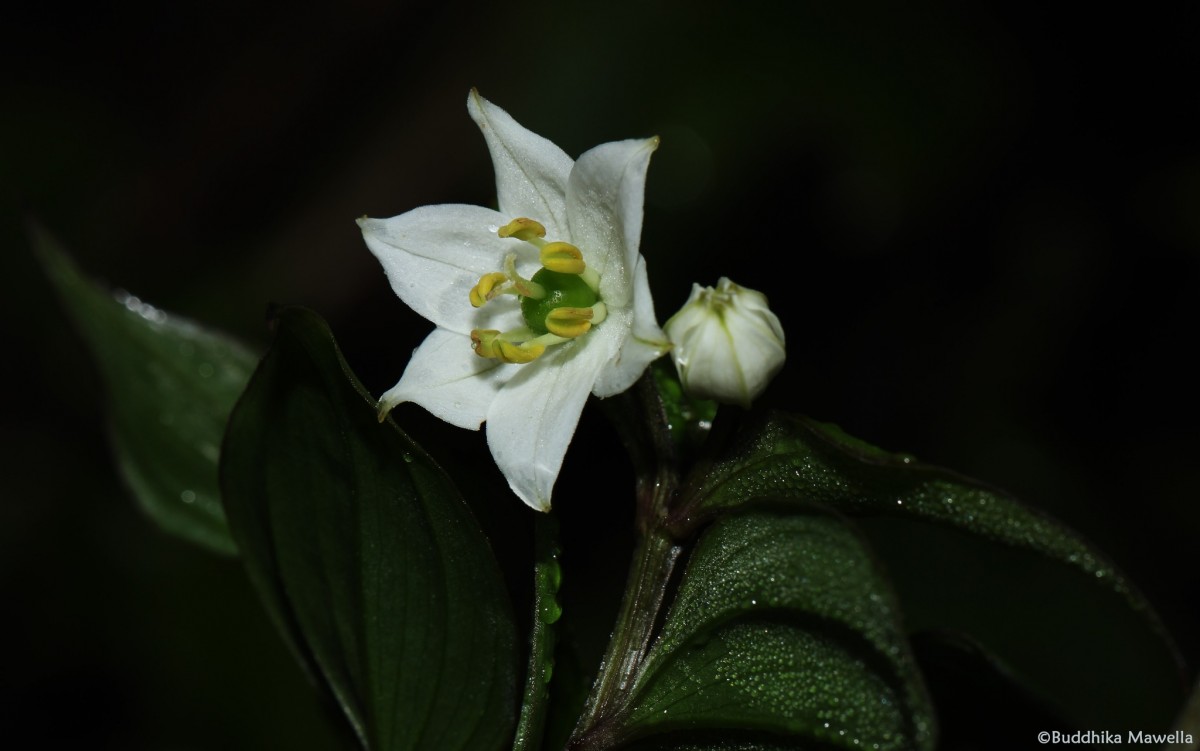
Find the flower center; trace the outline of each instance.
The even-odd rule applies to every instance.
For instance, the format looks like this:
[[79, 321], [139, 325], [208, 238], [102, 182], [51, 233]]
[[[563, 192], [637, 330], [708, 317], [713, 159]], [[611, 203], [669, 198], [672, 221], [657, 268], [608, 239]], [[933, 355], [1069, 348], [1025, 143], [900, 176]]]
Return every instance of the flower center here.
[[[578, 276], [554, 271], [548, 268], [542, 268], [533, 275], [532, 282], [542, 287], [545, 293], [542, 297], [522, 297], [520, 304], [522, 315], [528, 327], [539, 334], [551, 333], [550, 326], [561, 329], [565, 322], [579, 316], [571, 310], [589, 309], [598, 302], [598, 294]], [[591, 321], [590, 316], [579, 320]]]
[[587, 267], [580, 249], [566, 242], [548, 242], [544, 240], [546, 231], [543, 225], [529, 218], [518, 218], [496, 231], [501, 238], [514, 237], [538, 248], [542, 267], [528, 280], [516, 272], [516, 255], [511, 253], [504, 261], [504, 271], [486, 273], [470, 291], [469, 300], [474, 307], [480, 307], [501, 294], [514, 294], [520, 297], [520, 307], [525, 326], [509, 331], [475, 329], [471, 332], [472, 346], [477, 355], [510, 363], [527, 363], [542, 355], [547, 348], [582, 336], [605, 319], [608, 310], [598, 295], [599, 278], [595, 271]]

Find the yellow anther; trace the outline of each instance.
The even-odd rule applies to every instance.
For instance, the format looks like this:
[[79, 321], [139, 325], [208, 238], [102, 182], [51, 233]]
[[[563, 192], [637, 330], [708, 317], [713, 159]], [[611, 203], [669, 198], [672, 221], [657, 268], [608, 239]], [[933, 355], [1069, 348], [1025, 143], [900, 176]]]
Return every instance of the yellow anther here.
[[545, 321], [546, 330], [557, 336], [568, 338], [575, 338], [581, 336], [590, 330], [594, 313], [593, 308], [562, 307], [551, 310], [547, 315]]
[[479, 356], [491, 359], [498, 358], [496, 344], [501, 332], [497, 330], [484, 330], [476, 329], [471, 331], [472, 348]]
[[581, 274], [587, 268], [580, 249], [568, 243], [562, 242], [550, 242], [540, 249], [540, 261], [544, 267], [556, 272], [570, 274]]
[[497, 235], [502, 238], [514, 237], [521, 240], [530, 241], [534, 238], [542, 238], [547, 234], [544, 226], [535, 220], [521, 217], [513, 220], [503, 227], [499, 228]]
[[546, 347], [541, 344], [529, 342], [518, 344], [501, 340], [497, 341], [499, 352], [497, 356], [501, 361], [508, 363], [522, 364], [530, 362], [541, 356], [545, 351]]
[[482, 306], [499, 294], [498, 285], [508, 281], [508, 276], [501, 272], [493, 272], [484, 275], [477, 284], [469, 293], [470, 304], [477, 308]]
[[476, 329], [471, 332], [472, 346], [477, 355], [490, 359], [497, 359], [503, 362], [519, 364], [528, 363], [539, 357], [544, 353], [546, 346], [542, 342], [529, 341], [522, 343], [511, 342], [504, 339], [498, 330], [482, 330]]

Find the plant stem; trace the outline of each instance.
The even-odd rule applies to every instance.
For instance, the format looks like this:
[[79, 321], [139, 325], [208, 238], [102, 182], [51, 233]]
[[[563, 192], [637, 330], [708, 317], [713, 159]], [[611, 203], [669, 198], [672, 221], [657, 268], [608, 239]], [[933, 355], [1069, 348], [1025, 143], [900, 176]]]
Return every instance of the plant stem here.
[[678, 487], [673, 447], [660, 398], [651, 377], [645, 375], [631, 391], [612, 404], [609, 413], [631, 455], [637, 475], [637, 519], [638, 539], [617, 621], [599, 670], [599, 674], [569, 745], [574, 750], [601, 748], [611, 744], [618, 723], [614, 722], [624, 712], [650, 645], [663, 603], [666, 590], [682, 548], [668, 533], [664, 524], [669, 505]]
[[541, 746], [549, 700], [548, 685], [552, 675], [556, 638], [554, 625], [562, 613], [556, 598], [561, 579], [561, 570], [559, 564], [558, 521], [550, 512], [535, 515], [535, 551], [533, 615], [530, 636], [530, 649], [526, 681], [519, 720], [512, 751], [537, 751]]
[[625, 595], [613, 634], [601, 664], [599, 677], [590, 695], [570, 749], [603, 748], [609, 740], [606, 730], [622, 712], [648, 650], [668, 582], [682, 548], [659, 529], [641, 536], [632, 563]]

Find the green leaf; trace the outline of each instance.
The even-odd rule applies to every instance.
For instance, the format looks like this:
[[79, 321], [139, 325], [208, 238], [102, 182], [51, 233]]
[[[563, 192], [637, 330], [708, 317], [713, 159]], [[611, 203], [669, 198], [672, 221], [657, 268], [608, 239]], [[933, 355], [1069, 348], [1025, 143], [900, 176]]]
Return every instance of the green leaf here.
[[34, 230], [33, 244], [62, 302], [96, 358], [108, 393], [112, 440], [120, 472], [144, 511], [165, 530], [221, 554], [236, 554], [219, 496], [217, 474], [219, 448], [229, 414], [255, 366], [256, 358], [239, 342], [161, 311], [126, 293], [112, 294], [84, 276], [46, 232]]
[[327, 682], [366, 746], [375, 751], [406, 749], [495, 749], [512, 739], [516, 701], [516, 648], [511, 611], [491, 548], [446, 474], [390, 420], [377, 423], [373, 401], [355, 381], [323, 320], [306, 310], [286, 309], [278, 313], [276, 338], [231, 417], [220, 470], [229, 523], [250, 573], [274, 617], [313, 672]]
[[[690, 478], [671, 522], [676, 534], [683, 534], [714, 516], [736, 510], [819, 506], [862, 517], [873, 547], [888, 566], [911, 624], [921, 628], [953, 628], [973, 636], [1066, 708], [1077, 722], [1086, 722], [1106, 711], [1150, 705], [1137, 697], [1147, 695], [1170, 708], [1179, 667], [1173, 645], [1145, 598], [1104, 555], [1070, 529], [998, 490], [940, 468], [924, 465], [905, 454], [891, 454], [846, 435], [838, 428], [808, 419], [775, 414], [741, 431], [728, 456], [712, 465], [710, 472]], [[1105, 681], [1085, 679], [1087, 673], [1107, 676]], [[1131, 687], [1126, 692], [1111, 690], [1112, 685]]]
[[[856, 522], [887, 569], [911, 630], [949, 630], [969, 637], [1031, 695], [1067, 725], [1082, 728], [1096, 727], [1165, 728], [1182, 700], [1180, 671], [1169, 641], [1161, 637], [1153, 622], [1096, 579], [1033, 551], [1000, 545], [940, 525], [895, 518], [860, 518]], [[1014, 728], [1017, 723], [1018, 702], [1008, 698], [987, 708]], [[951, 714], [955, 706], [938, 704], [939, 713]], [[935, 700], [941, 700], [947, 692], [932, 688]], [[962, 701], [964, 690], [952, 695]]]
[[690, 528], [719, 511], [757, 505], [815, 504], [847, 514], [884, 514], [946, 524], [1005, 544], [1032, 549], [1078, 569], [1123, 595], [1134, 608], [1149, 611], [1144, 600], [1104, 556], [1067, 527], [1029, 508], [1007, 494], [944, 469], [921, 464], [909, 455], [888, 453], [849, 436], [836, 427], [809, 419], [772, 414], [763, 422], [745, 429], [730, 456], [683, 490], [682, 510], [676, 514], [676, 528]]
[[[1070, 731], [1078, 727], [1065, 722], [1042, 698], [1030, 692], [1005, 665], [976, 642], [958, 633], [943, 631], [917, 633], [911, 640], [915, 655], [938, 711], [940, 746], [947, 749], [972, 749], [976, 751], [1008, 751], [1027, 747], [1040, 731]], [[1122, 725], [1114, 717], [1089, 727], [1143, 727], [1139, 725]], [[988, 733], [980, 733], [980, 728], [988, 728]]]
[[753, 513], [722, 519], [705, 531], [690, 559], [675, 600], [638, 678], [625, 722], [626, 737], [676, 731], [710, 730], [715, 740], [723, 729], [775, 733], [779, 742], [798, 737], [839, 748], [926, 749], [932, 748], [935, 722], [886, 581], [857, 534], [840, 521], [825, 515]]

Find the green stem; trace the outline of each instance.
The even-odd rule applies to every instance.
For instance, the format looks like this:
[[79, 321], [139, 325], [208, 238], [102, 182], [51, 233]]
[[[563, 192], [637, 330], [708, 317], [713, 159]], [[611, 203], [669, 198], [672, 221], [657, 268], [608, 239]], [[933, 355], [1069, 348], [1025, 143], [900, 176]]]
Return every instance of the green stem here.
[[652, 380], [646, 375], [623, 398], [611, 400], [609, 414], [631, 455], [637, 476], [637, 526], [639, 537], [617, 621], [599, 670], [599, 675], [568, 747], [577, 750], [604, 748], [614, 741], [620, 718], [625, 711], [650, 646], [667, 588], [682, 548], [667, 532], [664, 524], [669, 506], [678, 486], [673, 446], [661, 401]]
[[549, 685], [553, 669], [556, 638], [554, 625], [562, 614], [557, 599], [557, 594], [561, 581], [561, 569], [559, 563], [558, 526], [557, 519], [550, 513], [535, 515], [535, 531], [534, 597], [528, 668], [521, 710], [512, 751], [535, 751], [541, 747], [549, 698]]
[[613, 634], [600, 667], [600, 675], [590, 695], [570, 749], [604, 748], [612, 740], [609, 736], [626, 704], [648, 650], [668, 582], [682, 548], [659, 530], [642, 536], [631, 567], [627, 589]]

